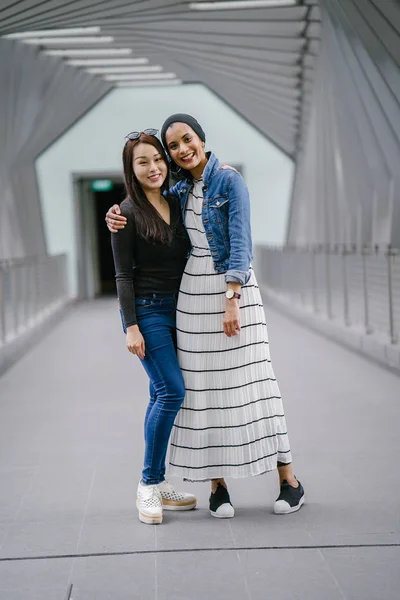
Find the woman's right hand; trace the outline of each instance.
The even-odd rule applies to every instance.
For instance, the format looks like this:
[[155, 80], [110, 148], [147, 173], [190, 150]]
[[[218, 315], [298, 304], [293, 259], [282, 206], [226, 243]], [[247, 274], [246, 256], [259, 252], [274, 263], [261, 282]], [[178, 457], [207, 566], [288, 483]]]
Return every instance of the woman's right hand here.
[[108, 211], [106, 214], [105, 220], [108, 228], [112, 233], [118, 233], [118, 229], [124, 229], [127, 221], [126, 217], [122, 216], [120, 208], [118, 204], [114, 204]]
[[139, 329], [138, 325], [134, 325], [127, 328], [126, 341], [126, 345], [128, 350], [133, 354], [137, 355], [140, 359], [144, 359], [145, 355], [145, 342], [143, 337]]

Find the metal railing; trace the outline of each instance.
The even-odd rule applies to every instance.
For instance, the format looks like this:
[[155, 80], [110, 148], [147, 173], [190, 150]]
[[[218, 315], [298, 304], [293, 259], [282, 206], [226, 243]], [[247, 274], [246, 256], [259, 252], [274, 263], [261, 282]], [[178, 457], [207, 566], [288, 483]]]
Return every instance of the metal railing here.
[[356, 247], [336, 246], [332, 248], [321, 246], [308, 248], [257, 246], [257, 264], [262, 280], [266, 285], [268, 291], [297, 307], [337, 322], [348, 327], [355, 328], [367, 334], [377, 334], [385, 341], [395, 344], [399, 343], [400, 325], [400, 251], [389, 247], [366, 247], [359, 251]]
[[67, 290], [66, 271], [67, 263], [66, 254], [50, 256], [32, 257], [0, 261], [0, 347], [6, 344], [36, 325], [48, 316], [67, 299]]

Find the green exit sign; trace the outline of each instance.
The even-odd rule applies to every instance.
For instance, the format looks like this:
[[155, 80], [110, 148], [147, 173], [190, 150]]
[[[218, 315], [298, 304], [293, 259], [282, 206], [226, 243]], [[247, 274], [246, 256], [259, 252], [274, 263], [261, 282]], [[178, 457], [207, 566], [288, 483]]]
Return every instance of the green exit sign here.
[[91, 186], [93, 191], [98, 192], [103, 192], [110, 191], [113, 187], [113, 183], [111, 180], [105, 179], [96, 179], [98, 180], [93, 180]]

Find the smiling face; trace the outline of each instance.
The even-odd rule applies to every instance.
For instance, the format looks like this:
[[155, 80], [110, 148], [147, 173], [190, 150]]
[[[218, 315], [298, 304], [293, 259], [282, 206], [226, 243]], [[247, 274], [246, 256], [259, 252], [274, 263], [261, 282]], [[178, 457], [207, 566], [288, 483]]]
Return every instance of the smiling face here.
[[133, 150], [132, 165], [134, 173], [144, 192], [151, 191], [161, 188], [167, 176], [167, 165], [158, 149], [152, 145], [140, 142], [135, 146]]
[[180, 167], [190, 172], [196, 178], [200, 177], [207, 162], [204, 146], [204, 142], [200, 138], [193, 130], [190, 126], [184, 123], [176, 122], [171, 125], [166, 132], [166, 142], [168, 151], [173, 161]]

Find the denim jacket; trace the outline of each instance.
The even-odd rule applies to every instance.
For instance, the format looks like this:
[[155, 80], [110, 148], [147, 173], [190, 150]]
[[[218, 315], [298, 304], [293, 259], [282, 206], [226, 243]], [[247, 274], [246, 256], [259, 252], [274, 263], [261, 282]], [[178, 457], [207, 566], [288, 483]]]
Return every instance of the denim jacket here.
[[[203, 196], [202, 219], [215, 269], [217, 273], [226, 273], [226, 282], [238, 282], [244, 285], [250, 278], [250, 262], [252, 258], [252, 244], [250, 222], [250, 204], [248, 190], [241, 175], [232, 168], [222, 168], [214, 153], [210, 153], [208, 162], [203, 173]], [[170, 189], [170, 193], [179, 199], [183, 218], [185, 218], [185, 210], [189, 194], [193, 186], [193, 181], [185, 178]]]

